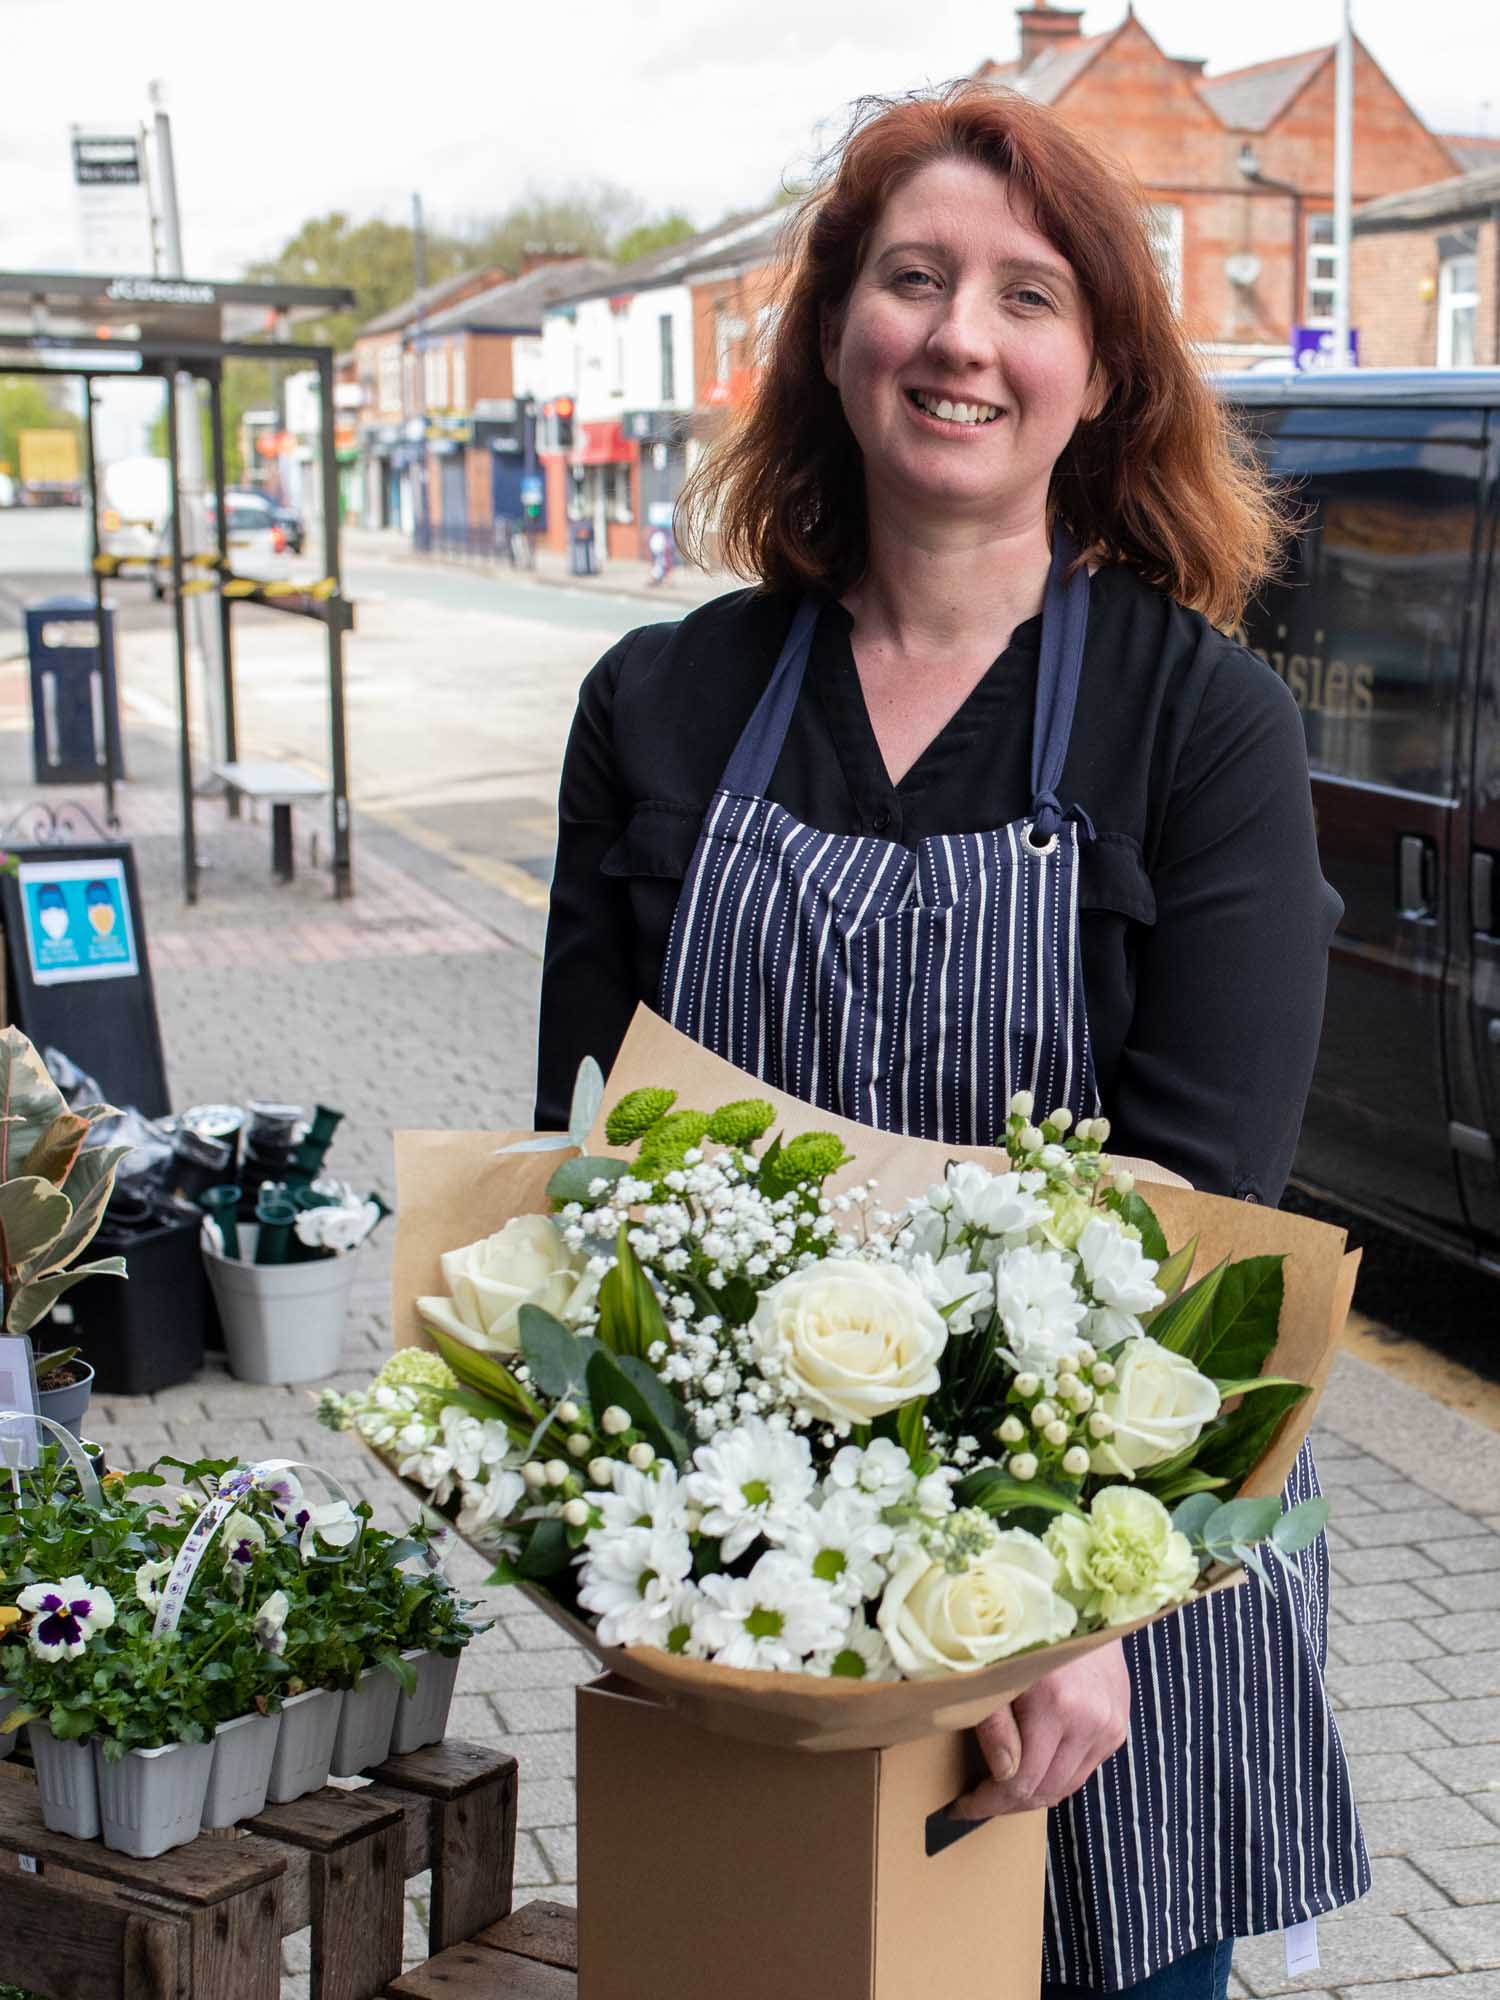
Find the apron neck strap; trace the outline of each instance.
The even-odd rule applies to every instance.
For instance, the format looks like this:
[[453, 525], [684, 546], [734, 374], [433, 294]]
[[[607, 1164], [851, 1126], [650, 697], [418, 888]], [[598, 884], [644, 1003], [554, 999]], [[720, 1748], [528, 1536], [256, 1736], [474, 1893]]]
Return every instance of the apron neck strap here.
[[1094, 839], [1093, 823], [1080, 805], [1064, 809], [1055, 792], [1063, 773], [1080, 682], [1089, 607], [1089, 574], [1081, 562], [1070, 577], [1065, 573], [1080, 553], [1061, 522], [1053, 522], [1052, 557], [1045, 594], [1031, 760], [1033, 836], [1040, 842], [1056, 836], [1065, 820], [1076, 819], [1085, 838]]
[[750, 717], [720, 781], [720, 789], [739, 796], [763, 796], [771, 780], [800, 693], [813, 634], [823, 601], [819, 594], [810, 592], [800, 602], [769, 682]]

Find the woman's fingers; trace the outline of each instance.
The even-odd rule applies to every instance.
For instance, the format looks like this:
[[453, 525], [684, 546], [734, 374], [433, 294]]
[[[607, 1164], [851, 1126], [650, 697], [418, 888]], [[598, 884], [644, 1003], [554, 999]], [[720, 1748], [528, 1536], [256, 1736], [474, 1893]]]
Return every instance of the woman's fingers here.
[[949, 1809], [955, 1817], [977, 1818], [1056, 1805], [1076, 1791], [1100, 1764], [1123, 1744], [1129, 1728], [1130, 1682], [1122, 1648], [1117, 1641], [1043, 1677], [1009, 1707], [987, 1717], [976, 1732], [992, 1775]]

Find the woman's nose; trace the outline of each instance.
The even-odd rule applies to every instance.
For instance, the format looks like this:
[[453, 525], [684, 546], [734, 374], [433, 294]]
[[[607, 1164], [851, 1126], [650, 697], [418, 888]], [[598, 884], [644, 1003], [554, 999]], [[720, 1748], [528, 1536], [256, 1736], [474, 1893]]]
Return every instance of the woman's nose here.
[[994, 358], [996, 344], [982, 307], [977, 301], [955, 292], [929, 338], [928, 345], [934, 356], [954, 366], [982, 364]]

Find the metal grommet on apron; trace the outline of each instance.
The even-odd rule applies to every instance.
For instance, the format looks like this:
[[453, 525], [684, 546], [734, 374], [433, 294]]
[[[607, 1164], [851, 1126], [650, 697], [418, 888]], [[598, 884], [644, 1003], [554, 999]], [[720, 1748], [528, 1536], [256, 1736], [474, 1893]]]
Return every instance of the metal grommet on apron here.
[[[799, 696], [820, 602], [805, 600], [708, 810], [673, 920], [657, 1004], [669, 1022], [742, 1069], [808, 1102], [884, 1129], [960, 1144], [995, 1142], [1016, 1089], [1031, 1089], [1039, 1111], [1098, 1112], [1078, 940], [1078, 842], [1095, 834], [1085, 812], [1057, 800], [1079, 686], [1088, 609], [1088, 576], [1058, 529], [1046, 591], [1031, 760], [1032, 812], [997, 831], [930, 836], [911, 848], [867, 836], [838, 836], [806, 825], [765, 796]], [[1049, 1820], [1043, 1979], [1104, 1993], [1129, 1988], [1203, 1944], [1291, 1925], [1362, 1895], [1370, 1880], [1345, 1757], [1325, 1691], [1327, 1554], [1322, 1537], [1281, 1569], [1198, 1603], [1125, 1642], [1132, 1683], [1130, 1739]], [[1305, 1446], [1287, 1488], [1288, 1505], [1318, 1492], [1311, 1453]]]
[[1098, 1110], [1078, 938], [1077, 840], [1094, 832], [1082, 810], [1064, 811], [1057, 798], [1078, 693], [1088, 610], [1088, 577], [1067, 537], [1058, 530], [1046, 589], [1031, 760], [1033, 803], [1028, 818], [991, 831], [937, 835], [910, 847], [866, 835], [834, 835], [809, 827], [765, 797], [801, 688], [821, 600], [801, 603], [773, 673], [735, 748], [705, 819], [676, 910], [663, 969], [658, 1007], [673, 1025], [738, 1066], [805, 1101], [887, 1130], [961, 1143], [992, 1143], [1003, 1130], [1011, 1095], [1029, 1088], [1043, 1114], [1063, 1105], [1078, 1118]]

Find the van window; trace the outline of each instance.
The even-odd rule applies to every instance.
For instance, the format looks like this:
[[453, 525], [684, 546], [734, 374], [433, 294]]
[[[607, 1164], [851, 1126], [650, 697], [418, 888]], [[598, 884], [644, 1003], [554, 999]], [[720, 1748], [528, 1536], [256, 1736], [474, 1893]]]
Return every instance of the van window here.
[[1305, 518], [1284, 574], [1247, 613], [1242, 637], [1284, 679], [1302, 710], [1313, 772], [1440, 797], [1452, 795], [1462, 633], [1471, 569], [1479, 454], [1462, 446], [1431, 441], [1283, 436], [1265, 439], [1262, 448]]

